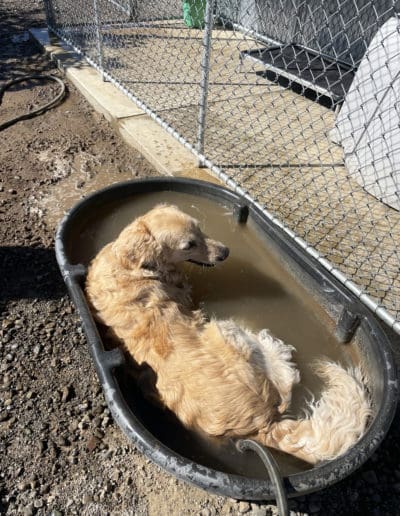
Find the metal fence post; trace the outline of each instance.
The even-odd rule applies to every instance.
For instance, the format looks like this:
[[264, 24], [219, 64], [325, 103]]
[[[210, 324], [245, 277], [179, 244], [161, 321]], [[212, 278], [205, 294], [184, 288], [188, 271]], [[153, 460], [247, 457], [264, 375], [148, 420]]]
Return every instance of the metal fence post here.
[[137, 17], [138, 9], [137, 0], [128, 0], [128, 11], [129, 21], [133, 21], [135, 18], [136, 15]]
[[48, 34], [49, 40], [51, 44], [56, 45], [58, 41], [57, 37], [54, 32], [53, 33], [56, 24], [55, 19], [53, 5], [51, 1], [49, 0], [44, 0], [44, 4], [45, 10], [48, 29]]
[[48, 27], [52, 28], [54, 24], [53, 7], [52, 3], [48, 0], [44, 0], [44, 5], [47, 23]]
[[105, 79], [104, 73], [103, 58], [103, 47], [101, 29], [99, 8], [97, 0], [93, 0], [93, 4], [95, 21], [96, 37], [99, 65], [99, 67], [102, 73], [102, 78], [104, 82]]
[[[198, 127], [197, 143], [196, 148], [200, 155], [204, 155], [204, 147], [205, 129], [207, 109], [208, 92], [209, 84], [210, 63], [212, 36], [213, 20], [214, 4], [214, 0], [207, 0], [206, 4], [205, 19], [205, 27], [203, 37], [203, 50], [201, 66], [202, 70], [202, 74], [200, 86], [201, 92], [199, 104]], [[199, 162], [199, 166], [204, 166], [204, 162], [200, 158]]]

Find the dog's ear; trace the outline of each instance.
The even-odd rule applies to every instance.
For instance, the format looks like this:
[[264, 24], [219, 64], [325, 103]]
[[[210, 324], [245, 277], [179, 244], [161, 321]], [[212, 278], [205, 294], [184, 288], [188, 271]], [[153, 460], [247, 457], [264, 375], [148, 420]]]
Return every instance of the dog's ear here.
[[161, 247], [156, 241], [154, 237], [144, 222], [140, 219], [138, 219], [123, 230], [111, 247], [120, 262], [125, 268], [143, 268], [150, 275], [154, 274], [157, 269], [158, 263], [161, 253]]

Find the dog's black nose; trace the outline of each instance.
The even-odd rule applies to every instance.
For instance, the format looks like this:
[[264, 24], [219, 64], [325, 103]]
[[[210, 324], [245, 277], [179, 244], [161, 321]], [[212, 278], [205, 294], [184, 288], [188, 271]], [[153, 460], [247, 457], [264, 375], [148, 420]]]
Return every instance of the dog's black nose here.
[[218, 255], [216, 259], [218, 261], [224, 261], [229, 255], [229, 249], [226, 247], [225, 247], [220, 250]]

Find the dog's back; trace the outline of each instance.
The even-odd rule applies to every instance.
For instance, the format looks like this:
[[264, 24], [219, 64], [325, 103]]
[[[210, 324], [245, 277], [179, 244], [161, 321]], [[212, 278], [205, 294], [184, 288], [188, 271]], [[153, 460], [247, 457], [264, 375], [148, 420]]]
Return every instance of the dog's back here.
[[225, 247], [202, 234], [196, 221], [173, 207], [162, 206], [152, 210], [122, 231], [116, 241], [106, 246], [91, 263], [87, 276], [86, 293], [96, 319], [110, 327], [138, 365], [146, 365], [154, 374], [148, 375], [142, 385], [151, 398], [166, 406], [188, 427], [215, 436], [251, 436], [264, 443], [311, 462], [334, 458], [343, 453], [356, 442], [365, 430], [370, 412], [369, 401], [359, 370], [347, 371], [337, 364], [325, 363], [319, 368], [328, 385], [319, 402], [310, 405], [310, 416], [297, 420], [283, 420], [281, 415], [289, 405], [293, 385], [299, 381], [299, 374], [291, 360], [292, 348], [264, 331], [257, 335], [241, 328], [232, 322], [207, 322], [201, 312], [192, 310], [188, 285], [176, 267], [177, 263], [188, 260], [209, 265], [225, 259], [229, 254]]
[[262, 367], [252, 361], [251, 353], [242, 351], [227, 343], [216, 322], [206, 322], [202, 314], [170, 298], [162, 283], [154, 279], [134, 280], [135, 272], [120, 269], [109, 245], [100, 252], [89, 268], [86, 286], [86, 294], [97, 319], [111, 328], [138, 365], [145, 364], [155, 372], [156, 383], [151, 391], [157, 393], [160, 402], [173, 411], [186, 426], [201, 429], [210, 435], [248, 435], [268, 426], [276, 418], [280, 397], [276, 388], [268, 379]]

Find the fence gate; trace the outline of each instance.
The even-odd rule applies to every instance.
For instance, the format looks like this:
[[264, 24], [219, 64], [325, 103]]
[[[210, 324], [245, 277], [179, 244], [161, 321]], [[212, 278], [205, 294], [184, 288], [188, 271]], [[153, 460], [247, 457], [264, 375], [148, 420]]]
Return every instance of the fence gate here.
[[185, 0], [45, 0], [49, 28], [83, 56], [197, 155], [201, 164], [208, 167], [230, 186], [263, 206], [268, 215], [400, 334], [400, 127], [400, 45], [399, 2], [395, 0]]

